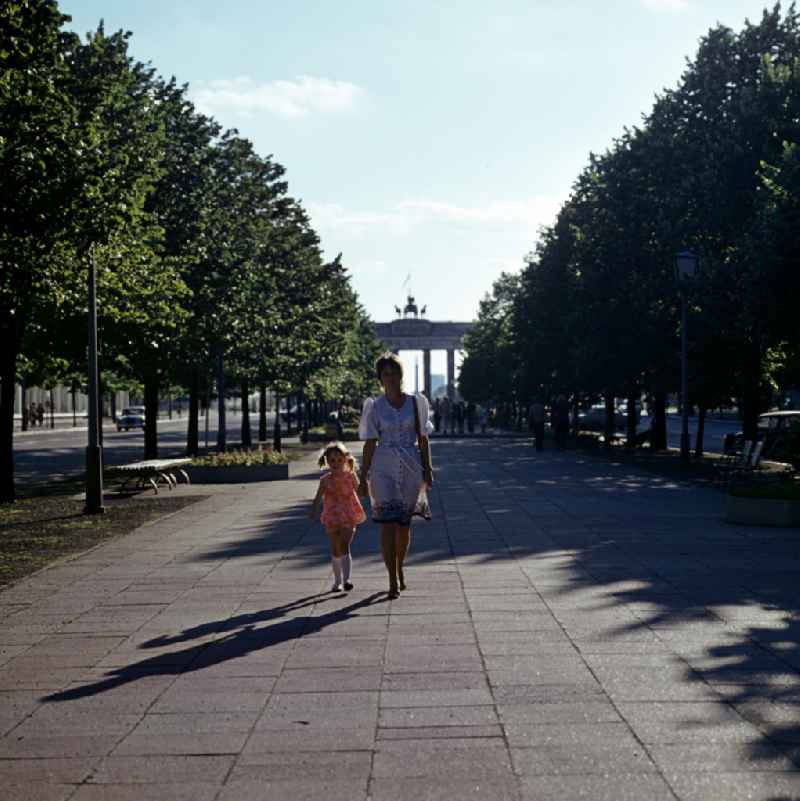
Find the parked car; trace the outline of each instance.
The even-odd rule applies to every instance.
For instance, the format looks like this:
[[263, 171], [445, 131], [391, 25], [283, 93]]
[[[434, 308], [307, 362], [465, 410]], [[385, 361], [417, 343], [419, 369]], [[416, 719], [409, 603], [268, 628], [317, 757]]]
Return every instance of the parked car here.
[[118, 431], [134, 429], [139, 428], [144, 429], [145, 423], [144, 407], [128, 407], [123, 409], [121, 415], [118, 416], [116, 423]]
[[291, 415], [292, 421], [296, 423], [300, 409], [298, 405], [293, 405], [288, 412], [285, 409], [281, 411], [281, 418], [284, 422], [288, 422], [289, 413]]
[[[642, 409], [642, 405], [640, 400], [634, 400], [635, 418], [637, 426], [640, 420]], [[618, 411], [627, 421], [627, 415], [628, 405], [627, 401], [623, 401], [619, 404]], [[627, 425], [626, 421], [625, 425]]]
[[[763, 442], [761, 458], [778, 462], [796, 463], [800, 457], [800, 410], [771, 411], [760, 415], [758, 419], [757, 440]], [[730, 451], [742, 446], [744, 438], [742, 431], [728, 433], [725, 437], [725, 450]]]
[[[605, 431], [606, 413], [605, 404], [595, 404], [579, 412], [578, 417], [578, 429], [588, 431]], [[616, 430], [624, 430], [626, 426], [626, 419], [625, 414], [621, 413], [617, 408], [614, 415], [614, 425]]]

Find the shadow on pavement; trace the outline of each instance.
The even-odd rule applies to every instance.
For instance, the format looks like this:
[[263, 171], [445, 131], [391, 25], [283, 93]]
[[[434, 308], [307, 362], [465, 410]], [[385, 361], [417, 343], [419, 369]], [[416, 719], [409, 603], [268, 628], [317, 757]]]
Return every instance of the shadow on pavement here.
[[237, 616], [191, 628], [176, 637], [156, 638], [144, 644], [143, 648], [161, 647], [179, 642], [189, 642], [220, 631], [229, 632], [226, 636], [176, 651], [141, 660], [109, 672], [108, 677], [99, 681], [77, 685], [63, 691], [46, 696], [41, 700], [46, 703], [70, 701], [97, 695], [148, 676], [161, 675], [183, 675], [219, 664], [323, 630], [328, 627], [357, 616], [357, 611], [385, 600], [384, 593], [375, 593], [354, 603], [317, 616], [294, 617], [269, 626], [257, 628], [258, 624], [271, 621], [288, 613], [326, 601], [335, 600], [342, 596], [321, 594], [300, 599], [295, 602], [261, 612]]
[[[434, 523], [415, 526], [411, 558], [416, 565], [435, 567], [446, 562], [474, 572], [518, 565], [551, 613], [571, 638], [655, 638], [665, 645], [666, 658], [674, 660], [683, 681], [707, 684], [708, 699], [732, 710], [763, 733], [765, 739], [800, 764], [800, 547], [796, 531], [728, 526], [721, 522], [722, 495], [571, 451], [538, 453], [518, 442], [436, 440], [434, 454], [438, 478], [432, 495]], [[282, 607], [201, 624], [173, 637], [151, 639], [143, 648], [190, 643], [185, 651], [148, 658], [112, 673], [107, 679], [47, 696], [50, 702], [90, 696], [153, 673], [184, 673], [288, 641], [352, 617], [382, 597], [377, 594], [333, 612], [272, 622], [297, 610], [323, 602], [318, 596], [307, 596]], [[253, 526], [241, 527], [241, 538], [194, 556], [198, 560], [236, 559], [291, 550], [291, 559], [311, 565], [327, 561], [321, 530], [306, 541], [309, 526], [297, 527], [307, 505], [295, 504], [265, 515]], [[763, 757], [764, 740], [747, 745], [754, 768]], [[194, 640], [223, 631], [227, 635], [209, 644], [191, 644]], [[693, 725], [688, 712], [684, 729]]]

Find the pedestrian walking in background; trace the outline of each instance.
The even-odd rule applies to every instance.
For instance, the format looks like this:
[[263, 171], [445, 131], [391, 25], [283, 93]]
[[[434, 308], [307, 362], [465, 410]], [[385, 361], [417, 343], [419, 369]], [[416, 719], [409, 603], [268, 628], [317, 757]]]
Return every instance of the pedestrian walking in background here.
[[529, 414], [534, 436], [536, 451], [541, 453], [543, 446], [546, 414], [544, 405], [538, 397], [530, 406]]
[[473, 434], [475, 430], [476, 407], [474, 402], [470, 401], [467, 405], [466, 409], [466, 413], [467, 427], [468, 433]]
[[557, 447], [562, 449], [566, 447], [569, 431], [569, 405], [565, 395], [559, 395], [554, 402], [551, 414], [551, 418]]
[[359, 426], [360, 439], [365, 440], [359, 494], [370, 497], [373, 521], [380, 525], [382, 552], [389, 578], [389, 598], [397, 598], [400, 590], [405, 590], [404, 562], [410, 545], [410, 529], [412, 517], [419, 516], [429, 520], [431, 516], [427, 493], [433, 483], [433, 473], [428, 435], [434, 427], [429, 419], [429, 404], [424, 395], [407, 395], [402, 390], [403, 371], [402, 364], [396, 354], [386, 353], [376, 362], [376, 373], [384, 392], [376, 399], [369, 398], [365, 401]]
[[460, 401], [455, 404], [454, 425], [454, 430], [457, 426], [457, 430], [460, 435], [464, 433], [464, 403]]
[[328, 444], [319, 458], [319, 467], [329, 469], [322, 477], [308, 517], [313, 521], [317, 516], [321, 502], [323, 508], [321, 518], [330, 543], [334, 581], [332, 592], [352, 591], [353, 585], [351, 581], [352, 559], [350, 548], [358, 525], [364, 522], [366, 517], [357, 493], [359, 481], [356, 475], [356, 461], [342, 442], [333, 442]]
[[443, 427], [443, 433], [446, 435], [450, 433], [451, 422], [452, 406], [450, 399], [448, 397], [444, 397], [442, 401], [441, 407]]

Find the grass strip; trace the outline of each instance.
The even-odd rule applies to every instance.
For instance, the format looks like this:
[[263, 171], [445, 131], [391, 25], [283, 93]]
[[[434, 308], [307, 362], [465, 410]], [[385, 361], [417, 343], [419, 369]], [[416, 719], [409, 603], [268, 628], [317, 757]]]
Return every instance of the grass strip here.
[[134, 496], [106, 497], [104, 501], [106, 512], [100, 515], [83, 515], [84, 499], [62, 494], [50, 494], [20, 499], [15, 504], [0, 505], [0, 586], [5, 586], [24, 577], [61, 558], [83, 552], [101, 543], [131, 532], [143, 524], [179, 510], [206, 497], [201, 495], [145, 498]]

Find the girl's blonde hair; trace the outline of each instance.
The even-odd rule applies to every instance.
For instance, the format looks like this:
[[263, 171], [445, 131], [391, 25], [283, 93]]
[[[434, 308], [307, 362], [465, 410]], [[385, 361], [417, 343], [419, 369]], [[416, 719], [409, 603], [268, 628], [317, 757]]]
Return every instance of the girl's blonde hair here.
[[328, 454], [333, 451], [337, 451], [345, 458], [348, 469], [355, 474], [357, 466], [356, 460], [343, 443], [339, 441], [335, 441], [327, 444], [321, 453], [318, 460], [318, 464], [320, 468], [325, 468], [329, 466], [328, 461]]

